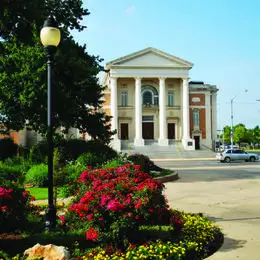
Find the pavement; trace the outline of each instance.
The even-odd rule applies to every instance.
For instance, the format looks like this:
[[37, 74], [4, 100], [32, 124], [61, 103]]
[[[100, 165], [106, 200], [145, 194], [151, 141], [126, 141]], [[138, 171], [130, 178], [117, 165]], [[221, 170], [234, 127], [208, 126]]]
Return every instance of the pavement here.
[[213, 260], [232, 260], [236, 259], [247, 260], [260, 260], [260, 210], [259, 195], [260, 179], [249, 180], [216, 181], [212, 182], [201, 182], [183, 183], [173, 182], [165, 184], [166, 188], [165, 193], [171, 207], [189, 212], [197, 213], [202, 212], [214, 222], [222, 228], [225, 237], [223, 246], [214, 254], [206, 259]]
[[[188, 182], [183, 183], [178, 181], [166, 183], [165, 193], [171, 207], [189, 212], [197, 213], [201, 212], [222, 228], [224, 235], [224, 245], [214, 254], [206, 259], [211, 260], [260, 260], [260, 189], [260, 179], [237, 179], [233, 180], [227, 180]], [[199, 151], [184, 151], [168, 155], [157, 153], [157, 158], [153, 157], [153, 161], [196, 160], [211, 160], [215, 159], [215, 152], [204, 150]]]

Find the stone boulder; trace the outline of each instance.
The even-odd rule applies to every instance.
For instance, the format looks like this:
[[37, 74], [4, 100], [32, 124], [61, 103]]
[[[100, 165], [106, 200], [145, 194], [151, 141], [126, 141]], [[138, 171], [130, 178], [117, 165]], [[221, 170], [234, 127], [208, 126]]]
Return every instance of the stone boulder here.
[[27, 255], [27, 259], [34, 259], [38, 257], [42, 257], [45, 260], [68, 260], [70, 257], [70, 255], [68, 251], [65, 247], [61, 246], [56, 246], [51, 244], [47, 245], [43, 245], [37, 244], [36, 245], [29, 249], [25, 250], [24, 255]]

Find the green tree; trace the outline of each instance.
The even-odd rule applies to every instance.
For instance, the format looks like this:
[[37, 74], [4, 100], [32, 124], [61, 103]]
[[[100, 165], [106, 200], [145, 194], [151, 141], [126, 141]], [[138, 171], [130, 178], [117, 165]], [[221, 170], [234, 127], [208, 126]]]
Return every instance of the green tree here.
[[234, 142], [237, 143], [238, 143], [239, 147], [241, 142], [245, 142], [246, 140], [246, 132], [247, 130], [243, 124], [238, 124], [240, 125], [235, 126], [234, 131]]
[[253, 137], [252, 140], [253, 145], [258, 144], [259, 147], [260, 141], [260, 130], [259, 126], [257, 126], [253, 129], [252, 128], [252, 133]]
[[[52, 10], [61, 19], [63, 36], [62, 41], [57, 50], [53, 72], [54, 105], [53, 109], [54, 121], [54, 128], [62, 127], [66, 133], [70, 127], [78, 128], [81, 132], [86, 132], [95, 139], [99, 139], [107, 143], [110, 140], [112, 133], [110, 129], [110, 117], [105, 114], [101, 109], [102, 103], [101, 99], [104, 88], [99, 84], [97, 75], [104, 70], [100, 63], [102, 60], [97, 56], [89, 55], [86, 50], [86, 46], [81, 46], [74, 41], [70, 34], [69, 30], [74, 28], [80, 30], [84, 29], [79, 22], [88, 12], [81, 7], [82, 1], [40, 1], [36, 0], [24, 1], [20, 1], [20, 6], [11, 1], [0, 2], [0, 9], [3, 4], [7, 14], [1, 12], [0, 21], [1, 34], [5, 40], [0, 43], [1, 50], [0, 63], [0, 116], [1, 122], [5, 124], [7, 129], [21, 130], [26, 124], [39, 133], [46, 133], [47, 109], [46, 62], [46, 56], [39, 40], [39, 22], [42, 26], [42, 19], [51, 5], [54, 5]], [[22, 30], [30, 29], [30, 40], [24, 39], [23, 34], [20, 35], [16, 28], [21, 26]], [[16, 20], [14, 13], [23, 14], [26, 21], [22, 22]], [[34, 19], [34, 14], [23, 13], [25, 8], [29, 12], [34, 6], [35, 12], [40, 15]], [[47, 3], [43, 10], [37, 10], [42, 6], [42, 2]], [[10, 23], [13, 24], [14, 28], [7, 22], [7, 15], [10, 19]], [[64, 9], [64, 14], [58, 13], [63, 7]], [[67, 19], [64, 15], [69, 12]], [[33, 5], [39, 2], [39, 6]], [[13, 11], [11, 6], [15, 6]]]
[[0, 2], [0, 37], [6, 40], [13, 36], [16, 36], [17, 40], [21, 41], [25, 43], [31, 43], [33, 38], [33, 29], [35, 25], [38, 32], [39, 31], [44, 21], [50, 13], [54, 14], [57, 20], [62, 27], [63, 31], [66, 35], [69, 35], [70, 30], [77, 29], [75, 30], [82, 31], [87, 27], [81, 24], [84, 17], [89, 14], [88, 10], [83, 7], [83, 0], [67, 0], [65, 1], [55, 0], [2, 0]]
[[226, 143], [230, 143], [231, 129], [231, 127], [229, 126], [225, 126], [224, 129], [224, 142]]

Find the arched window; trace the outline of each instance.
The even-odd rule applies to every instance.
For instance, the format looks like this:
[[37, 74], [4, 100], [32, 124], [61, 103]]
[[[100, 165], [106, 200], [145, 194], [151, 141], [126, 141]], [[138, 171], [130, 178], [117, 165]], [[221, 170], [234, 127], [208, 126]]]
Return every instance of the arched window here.
[[158, 92], [156, 88], [152, 86], [143, 86], [142, 89], [142, 101], [143, 105], [147, 105], [152, 106], [150, 105], [155, 105], [157, 106], [159, 102], [158, 101]]

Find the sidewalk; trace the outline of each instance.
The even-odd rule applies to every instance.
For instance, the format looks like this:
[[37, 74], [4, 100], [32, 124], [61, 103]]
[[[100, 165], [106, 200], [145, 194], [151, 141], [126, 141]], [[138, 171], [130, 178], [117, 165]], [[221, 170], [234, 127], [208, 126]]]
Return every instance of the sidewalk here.
[[211, 260], [260, 260], [260, 204], [259, 200], [260, 194], [260, 179], [242, 179], [238, 180], [183, 183], [177, 182], [165, 183], [166, 188], [165, 193], [171, 207], [189, 212], [197, 213], [201, 212], [223, 229], [224, 236], [224, 245], [214, 254], [206, 259]]

